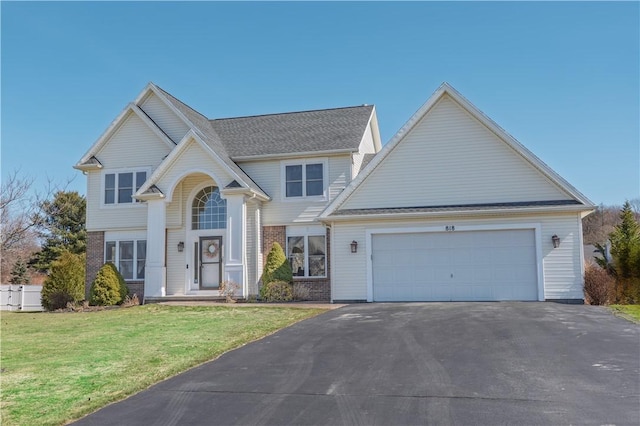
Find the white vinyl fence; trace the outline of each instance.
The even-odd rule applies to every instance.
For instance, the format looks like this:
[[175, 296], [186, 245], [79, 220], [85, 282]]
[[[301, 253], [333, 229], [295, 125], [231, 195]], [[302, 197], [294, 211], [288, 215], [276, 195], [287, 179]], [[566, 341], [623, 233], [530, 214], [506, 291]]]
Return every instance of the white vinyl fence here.
[[44, 309], [41, 304], [41, 294], [42, 286], [38, 285], [0, 285], [0, 310], [13, 311], [43, 311]]

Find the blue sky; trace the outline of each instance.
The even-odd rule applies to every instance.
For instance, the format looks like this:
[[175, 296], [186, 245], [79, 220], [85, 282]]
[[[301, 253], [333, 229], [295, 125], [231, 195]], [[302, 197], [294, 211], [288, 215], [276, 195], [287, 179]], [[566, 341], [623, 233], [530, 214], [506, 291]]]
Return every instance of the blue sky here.
[[43, 186], [48, 177], [59, 183], [76, 176], [68, 188], [85, 194], [85, 178], [71, 167], [150, 80], [209, 117], [227, 117], [375, 103], [383, 141], [387, 141], [445, 80], [594, 202], [616, 205], [640, 195], [640, 15], [639, 2], [441, 3], [428, 2], [394, 3], [237, 3], [11, 2], [1, 2], [1, 96], [2, 178], [15, 169], [36, 179], [36, 187]]

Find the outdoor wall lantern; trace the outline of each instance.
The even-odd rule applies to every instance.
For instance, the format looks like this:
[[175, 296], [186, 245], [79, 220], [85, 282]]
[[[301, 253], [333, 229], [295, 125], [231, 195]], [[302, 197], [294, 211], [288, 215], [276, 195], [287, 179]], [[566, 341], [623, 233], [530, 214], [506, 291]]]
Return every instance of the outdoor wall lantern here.
[[554, 248], [558, 248], [560, 245], [560, 238], [555, 234], [551, 237], [553, 245]]
[[354, 240], [350, 243], [351, 253], [357, 253], [358, 242]]
[[184, 242], [180, 241], [182, 242], [179, 242], [177, 246], [178, 250], [178, 252], [183, 252], [184, 250]]

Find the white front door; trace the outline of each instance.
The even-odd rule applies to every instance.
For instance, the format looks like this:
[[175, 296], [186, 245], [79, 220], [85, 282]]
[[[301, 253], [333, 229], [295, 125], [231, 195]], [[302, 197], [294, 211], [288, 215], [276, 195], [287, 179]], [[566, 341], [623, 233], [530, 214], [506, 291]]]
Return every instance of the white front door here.
[[199, 290], [215, 290], [219, 289], [222, 275], [222, 236], [207, 236], [199, 238], [199, 244], [200, 248], [199, 253]]

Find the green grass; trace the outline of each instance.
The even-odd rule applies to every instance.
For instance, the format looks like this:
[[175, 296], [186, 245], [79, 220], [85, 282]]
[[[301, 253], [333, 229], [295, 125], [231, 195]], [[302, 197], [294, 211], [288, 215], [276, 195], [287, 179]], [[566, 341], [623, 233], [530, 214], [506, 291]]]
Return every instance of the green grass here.
[[640, 305], [611, 305], [610, 308], [616, 312], [620, 312], [632, 318], [637, 321], [640, 321]]
[[1, 351], [0, 355], [1, 377], [1, 425], [57, 425], [76, 419], [107, 404], [124, 398], [157, 382], [300, 320], [319, 314], [322, 310], [312, 309], [264, 307], [188, 307], [153, 305], [147, 305], [122, 309], [80, 313], [1, 313]]

